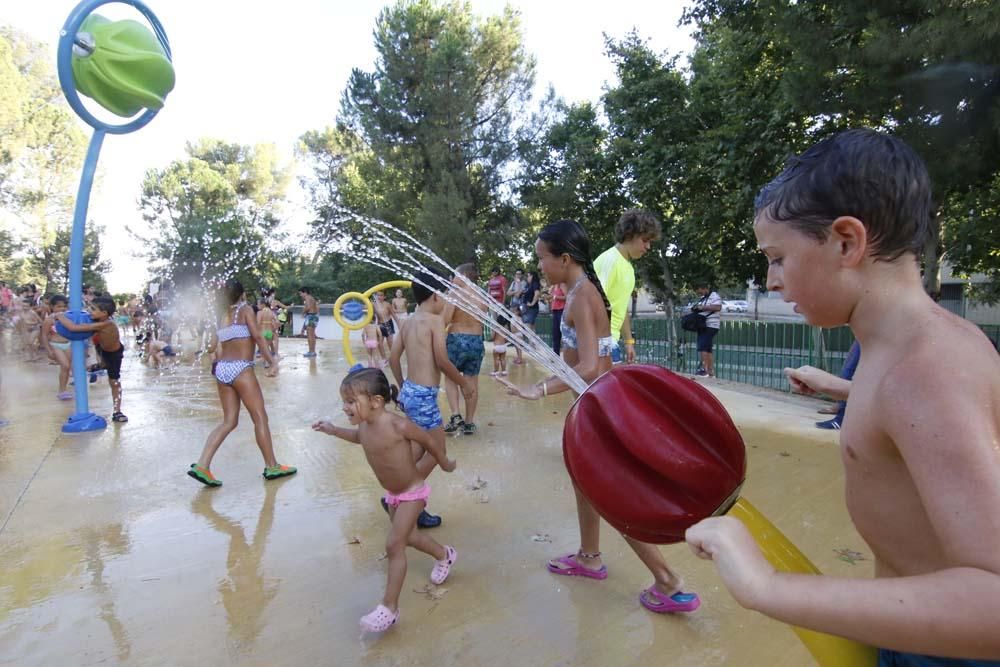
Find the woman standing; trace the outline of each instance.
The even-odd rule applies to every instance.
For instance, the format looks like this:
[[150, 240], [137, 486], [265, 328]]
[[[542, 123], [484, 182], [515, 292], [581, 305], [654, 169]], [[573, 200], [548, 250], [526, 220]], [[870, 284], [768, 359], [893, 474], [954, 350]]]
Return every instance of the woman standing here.
[[535, 331], [535, 324], [539, 311], [539, 301], [541, 297], [541, 285], [538, 273], [535, 271], [529, 271], [522, 297], [522, 319], [524, 323], [530, 330]]
[[700, 355], [700, 367], [695, 374], [699, 376], [715, 377], [713, 350], [713, 342], [721, 327], [721, 321], [720, 312], [722, 308], [722, 299], [705, 281], [696, 286], [696, 291], [702, 299], [692, 307], [692, 311], [700, 313], [705, 319], [705, 326], [697, 333], [697, 349]]

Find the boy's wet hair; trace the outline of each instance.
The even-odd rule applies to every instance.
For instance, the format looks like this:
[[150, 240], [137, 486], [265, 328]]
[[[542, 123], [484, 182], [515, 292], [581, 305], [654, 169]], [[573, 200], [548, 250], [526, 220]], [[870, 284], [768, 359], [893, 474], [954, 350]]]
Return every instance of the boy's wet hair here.
[[393, 402], [398, 404], [398, 388], [394, 385], [390, 384], [384, 372], [377, 368], [361, 368], [349, 372], [342, 382], [341, 389], [355, 394], [364, 394], [370, 397], [381, 396], [386, 403]]
[[413, 279], [411, 286], [417, 305], [421, 304], [436, 293], [442, 293], [447, 289], [440, 277], [435, 274], [427, 272], [419, 272], [413, 275]]
[[54, 306], [61, 303], [62, 304], [68, 305], [68, 300], [66, 296], [60, 295], [53, 295], [49, 300], [50, 306]]
[[635, 208], [627, 210], [623, 213], [615, 227], [614, 236], [616, 243], [626, 242], [636, 237], [647, 237], [654, 241], [661, 237], [661, 224], [657, 217], [648, 210]]
[[461, 275], [471, 281], [475, 281], [479, 279], [478, 269], [474, 263], [469, 262], [460, 265], [455, 268], [456, 275]]
[[868, 129], [858, 129], [841, 132], [819, 142], [797, 157], [790, 158], [781, 174], [761, 190], [755, 201], [755, 217], [762, 215], [775, 222], [786, 222], [799, 231], [823, 242], [829, 237], [831, 223], [840, 216], [851, 216], [860, 220], [867, 229], [872, 258], [891, 261], [909, 252], [920, 257], [926, 244], [936, 232], [930, 179], [925, 164], [915, 151], [900, 139]]
[[113, 299], [109, 297], [95, 297], [91, 303], [92, 306], [97, 308], [110, 316], [116, 312], [116, 305]]
[[298, 292], [307, 294], [311, 295], [311, 292], [309, 287], [305, 286], [301, 286], [300, 288], [299, 286]]

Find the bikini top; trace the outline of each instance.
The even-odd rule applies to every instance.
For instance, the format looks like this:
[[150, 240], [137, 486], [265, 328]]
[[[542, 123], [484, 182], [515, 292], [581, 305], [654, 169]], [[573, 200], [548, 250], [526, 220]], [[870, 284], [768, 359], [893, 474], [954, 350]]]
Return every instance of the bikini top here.
[[[562, 344], [567, 347], [574, 349], [578, 349], [577, 336], [575, 327], [569, 325], [564, 317], [560, 322], [560, 331], [562, 335]], [[614, 344], [614, 338], [610, 335], [598, 339], [598, 356], [602, 357], [611, 356]], [[582, 276], [573, 286], [566, 295], [565, 299], [568, 308], [569, 303], [578, 287], [586, 276]]]
[[244, 300], [232, 306], [234, 311], [232, 324], [217, 329], [217, 336], [220, 343], [238, 339], [245, 339], [251, 337], [248, 325], [237, 323], [238, 318], [241, 308], [247, 305]]

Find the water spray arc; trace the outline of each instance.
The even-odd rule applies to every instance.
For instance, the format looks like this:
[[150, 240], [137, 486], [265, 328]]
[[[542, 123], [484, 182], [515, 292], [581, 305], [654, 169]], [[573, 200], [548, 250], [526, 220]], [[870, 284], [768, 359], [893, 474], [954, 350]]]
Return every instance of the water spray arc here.
[[[514, 345], [533, 358], [551, 373], [562, 380], [577, 393], [585, 392], [587, 384], [548, 344], [516, 317], [512, 311], [489, 295], [484, 289], [460, 276], [454, 268], [434, 252], [424, 246], [412, 236], [383, 221], [369, 218], [360, 218], [367, 228], [363, 238], [342, 237], [347, 249], [343, 252], [351, 257], [388, 270], [426, 287], [485, 326], [501, 333]], [[419, 277], [419, 273], [435, 273], [447, 290], [425, 284]], [[396, 257], [378, 250], [382, 247], [392, 248], [398, 253]], [[509, 328], [500, 324], [500, 318], [510, 322]]]

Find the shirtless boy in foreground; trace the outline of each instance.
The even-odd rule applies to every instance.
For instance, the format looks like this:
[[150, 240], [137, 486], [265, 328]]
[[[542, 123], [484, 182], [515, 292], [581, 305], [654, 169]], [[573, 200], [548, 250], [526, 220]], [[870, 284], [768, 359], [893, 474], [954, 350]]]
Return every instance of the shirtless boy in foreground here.
[[[900, 140], [868, 130], [851, 130], [822, 141], [797, 158], [757, 196], [754, 232], [769, 262], [767, 289], [780, 291], [812, 325], [827, 327], [849, 324], [865, 352], [849, 390], [850, 400], [841, 434], [847, 506], [855, 526], [876, 557], [875, 580], [774, 572], [739, 519], [710, 517], [689, 529], [686, 538], [696, 555], [713, 560], [724, 583], [741, 605], [790, 624], [845, 637], [880, 648], [880, 665], [1000, 665], [1000, 633], [1000, 437], [1000, 359], [983, 332], [935, 304], [923, 290], [918, 259], [927, 240], [934, 233], [929, 176], [919, 156]], [[842, 397], [848, 387], [808, 368], [786, 371], [794, 388]], [[925, 656], [948, 656], [979, 660], [950, 660]]]

